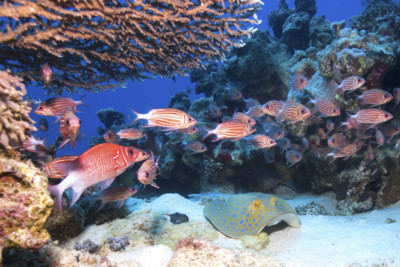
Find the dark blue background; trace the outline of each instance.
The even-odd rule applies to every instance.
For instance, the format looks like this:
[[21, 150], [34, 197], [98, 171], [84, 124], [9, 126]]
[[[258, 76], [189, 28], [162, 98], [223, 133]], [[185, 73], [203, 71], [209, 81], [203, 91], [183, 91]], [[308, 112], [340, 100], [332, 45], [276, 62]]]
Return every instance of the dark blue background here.
[[[161, 78], [157, 78], [140, 82], [128, 82], [125, 88], [118, 88], [114, 91], [111, 90], [99, 93], [90, 93], [82, 90], [82, 93], [86, 95], [83, 102], [91, 107], [90, 108], [79, 106], [79, 110], [84, 112], [76, 114], [82, 119], [81, 131], [84, 135], [74, 148], [65, 146], [65, 147], [57, 151], [57, 156], [64, 155], [78, 155], [89, 148], [89, 137], [97, 135], [96, 130], [98, 126], [104, 127], [96, 115], [97, 111], [102, 108], [112, 107], [116, 110], [126, 114], [127, 122], [131, 122], [133, 117], [129, 107], [131, 107], [141, 113], [147, 113], [152, 107], [157, 108], [167, 107], [172, 96], [177, 92], [184, 90], [188, 87], [194, 88], [194, 85], [189, 83], [189, 77], [176, 77], [176, 83], [171, 79]], [[361, 4], [361, 0], [321, 0], [317, 2], [318, 11], [316, 16], [324, 15], [328, 21], [350, 20], [351, 16], [360, 14], [365, 8]], [[262, 11], [258, 13], [258, 19], [262, 20], [262, 24], [258, 25], [259, 29], [264, 30], [268, 29], [267, 15], [273, 10], [278, 8], [278, 0], [266, 0], [262, 8]], [[35, 87], [28, 87], [28, 94], [36, 100], [44, 100], [49, 97], [44, 94], [45, 91], [41, 88]], [[50, 127], [47, 143], [52, 143], [58, 136], [58, 124], [54, 126], [52, 125], [55, 119], [51, 117], [47, 117]], [[76, 100], [81, 98], [82, 94], [63, 94]], [[47, 135], [39, 130], [34, 136], [43, 137]], [[32, 118], [38, 122], [41, 116], [32, 113]], [[195, 95], [192, 89], [191, 100], [195, 99], [202, 95]], [[288, 1], [290, 9], [294, 7], [294, 0]]]

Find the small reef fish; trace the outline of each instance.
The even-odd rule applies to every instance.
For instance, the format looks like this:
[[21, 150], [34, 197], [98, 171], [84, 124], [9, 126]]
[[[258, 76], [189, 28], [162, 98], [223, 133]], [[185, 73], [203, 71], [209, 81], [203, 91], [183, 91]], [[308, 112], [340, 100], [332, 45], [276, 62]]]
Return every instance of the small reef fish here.
[[103, 138], [104, 138], [106, 142], [111, 143], [117, 143], [118, 141], [118, 136], [116, 132], [113, 130], [112, 129], [108, 130], [104, 135], [103, 133]]
[[339, 148], [343, 147], [347, 144], [345, 136], [341, 133], [334, 133], [328, 140], [328, 145], [333, 148]]
[[281, 121], [287, 121], [291, 123], [294, 123], [306, 119], [309, 115], [310, 117], [311, 113], [309, 109], [300, 103], [296, 102], [286, 102], [282, 109], [277, 116], [277, 119]]
[[327, 130], [327, 133], [330, 133], [332, 130], [333, 132], [333, 130], [335, 126], [334, 122], [330, 120], [327, 120], [325, 125]]
[[207, 147], [202, 143], [198, 141], [188, 141], [185, 145], [185, 149], [193, 152], [192, 153], [192, 154], [201, 153], [207, 151]]
[[238, 121], [225, 121], [227, 122], [220, 123], [215, 129], [211, 130], [204, 127], [203, 127], [207, 132], [207, 133], [203, 139], [204, 140], [210, 135], [214, 134], [218, 136], [217, 137], [211, 141], [214, 142], [223, 139], [229, 139], [233, 141], [235, 141], [239, 139], [247, 136], [255, 132], [255, 127], [247, 123], [245, 123]]
[[81, 122], [81, 121], [75, 114], [73, 110], [69, 107], [64, 113], [61, 117], [60, 122], [60, 126], [59, 131], [61, 136], [63, 140], [63, 142], [58, 148], [58, 149], [62, 147], [67, 143], [71, 143], [72, 147], [75, 147], [75, 143], [79, 133]]
[[375, 156], [373, 147], [372, 147], [370, 143], [367, 148], [367, 151], [368, 157], [370, 160], [374, 160]]
[[232, 120], [241, 122], [246, 123], [251, 125], [255, 125], [256, 123], [254, 119], [249, 115], [241, 112], [237, 112], [235, 113], [234, 114]]
[[223, 113], [219, 107], [218, 107], [214, 104], [210, 103], [209, 106], [209, 110], [208, 108], [207, 114], [213, 118], [217, 119], [222, 117], [223, 115]]
[[396, 102], [395, 106], [397, 106], [400, 101], [400, 87], [396, 87], [398, 88], [394, 88], [393, 92], [393, 96]]
[[388, 142], [390, 142], [392, 138], [400, 133], [400, 127], [396, 126], [397, 125], [388, 124], [384, 124], [380, 126], [379, 125], [379, 129], [385, 137], [389, 137]]
[[350, 118], [352, 118], [356, 119], [357, 123], [374, 124], [374, 125], [382, 123], [387, 121], [393, 118], [392, 114], [383, 110], [374, 108], [369, 108], [371, 109], [366, 109], [358, 111], [355, 115], [351, 115]]
[[327, 134], [324, 130], [323, 128], [319, 127], [317, 130], [318, 136], [319, 134], [320, 139], [325, 140], [323, 139], [327, 139]]
[[158, 164], [160, 157], [160, 155], [157, 159], [157, 161], [154, 161], [154, 156], [152, 152], [151, 154], [151, 158], [150, 158], [142, 163], [142, 164], [137, 172], [137, 177], [138, 181], [144, 185], [150, 185], [158, 189], [161, 188], [153, 181], [155, 180], [157, 175], [157, 171], [159, 168]]
[[325, 99], [320, 98], [316, 100], [311, 99], [310, 101], [313, 105], [314, 103], [314, 108], [324, 117], [335, 117], [340, 115], [341, 114], [340, 109], [334, 103], [330, 101]]
[[178, 133], [187, 134], [185, 135], [190, 135], [198, 133], [198, 128], [196, 127], [187, 127], [189, 128], [179, 129], [177, 131]]
[[75, 113], [77, 110], [77, 106], [79, 105], [83, 105], [88, 107], [87, 105], [83, 104], [82, 99], [85, 97], [83, 96], [80, 100], [76, 101], [70, 98], [64, 97], [56, 97], [50, 98], [41, 103], [35, 110], [34, 113], [45, 116], [51, 116], [60, 117], [65, 111], [68, 107], [71, 107]]
[[282, 129], [278, 126], [273, 126], [266, 129], [266, 134], [271, 137], [271, 138], [275, 140], [279, 140], [284, 137], [285, 133], [283, 129]]
[[134, 187], [130, 187], [123, 185], [115, 185], [104, 190], [97, 196], [95, 198], [96, 201], [101, 201], [101, 204], [98, 210], [98, 211], [104, 207], [104, 205], [110, 202], [114, 202], [118, 201], [118, 204], [117, 209], [121, 208], [125, 200], [130, 197], [134, 195], [137, 191]]
[[302, 154], [300, 152], [293, 150], [287, 150], [286, 153], [285, 157], [288, 165], [288, 167], [290, 167], [299, 162], [302, 160]]
[[60, 183], [56, 185], [49, 185], [48, 190], [56, 197], [58, 210], [62, 212], [62, 196], [64, 191], [70, 188], [71, 197], [70, 208], [78, 200], [85, 189], [93, 185], [102, 182], [102, 189], [106, 188], [112, 183], [115, 178], [136, 162], [144, 160], [148, 158], [149, 154], [144, 151], [134, 147], [126, 147], [110, 143], [101, 143], [88, 149], [75, 160], [63, 168], [60, 167], [62, 172], [67, 173], [66, 178]]
[[354, 154], [361, 148], [360, 144], [359, 144], [355, 142], [347, 145], [328, 154], [327, 153], [327, 157], [332, 156], [334, 161], [337, 158], [343, 158], [346, 160]]
[[291, 143], [289, 139], [285, 137], [282, 138], [278, 140], [277, 141], [278, 146], [281, 148], [281, 153], [285, 151], [287, 151], [287, 150], [289, 147]]
[[308, 79], [304, 76], [300, 74], [296, 74], [291, 77], [291, 84], [294, 90], [299, 91], [303, 90], [307, 84], [308, 83]]
[[384, 146], [385, 140], [383, 133], [378, 129], [375, 129], [375, 135], [377, 144], [378, 142], [378, 147], [382, 146], [383, 144]]
[[63, 179], [69, 174], [65, 171], [69, 168], [65, 167], [67, 165], [78, 158], [80, 156], [60, 156], [48, 162], [42, 169], [43, 172], [50, 178], [56, 178]]
[[[38, 139], [32, 136], [31, 136], [23, 142], [20, 148], [20, 150], [28, 151], [38, 153], [40, 153], [44, 151], [48, 151], [48, 149], [44, 143], [45, 139]], [[38, 148], [39, 146], [39, 150]]]
[[278, 144], [277, 143], [274, 139], [273, 139], [265, 135], [259, 134], [255, 135], [250, 138], [250, 143], [257, 148], [264, 149], [264, 148], [268, 149]]
[[353, 129], [359, 127], [362, 123], [357, 121], [357, 119], [355, 118], [349, 117], [351, 118], [348, 118], [346, 122], [342, 122], [340, 126], [338, 127], [345, 126], [346, 126], [347, 130]]
[[236, 88], [231, 88], [229, 91], [229, 99], [232, 100], [240, 100], [243, 96], [240, 90]]
[[366, 81], [365, 80], [364, 78], [357, 76], [351, 76], [342, 81], [342, 82], [337, 88], [337, 92], [340, 93], [352, 91], [357, 89], [363, 85], [364, 85]]
[[120, 130], [116, 133], [119, 137], [121, 139], [136, 140], [142, 138], [146, 136], [146, 134], [143, 130], [132, 128], [128, 128], [126, 129], [122, 129]]
[[262, 109], [265, 114], [272, 116], [277, 116], [280, 110], [282, 110], [284, 103], [283, 101], [274, 100], [270, 100], [272, 101], [269, 101], [262, 106]]
[[248, 109], [249, 109], [254, 106], [259, 105], [260, 105], [260, 102], [258, 100], [251, 98], [247, 98], [249, 99], [243, 99], [243, 100], [245, 103], [245, 108]]
[[47, 132], [49, 127], [49, 126], [48, 122], [46, 118], [42, 117], [39, 121], [38, 125], [40, 129], [44, 132]]
[[378, 106], [386, 103], [392, 100], [394, 98], [393, 97], [390, 93], [380, 89], [369, 89], [371, 90], [366, 90], [363, 94], [358, 96], [357, 98], [362, 100], [362, 104], [366, 104], [374, 106]]
[[52, 77], [52, 72], [53, 74], [51, 67], [47, 64], [43, 64], [41, 67], [41, 77], [43, 82], [45, 86], [47, 86], [51, 83]]
[[197, 122], [194, 118], [183, 111], [173, 108], [153, 109], [146, 114], [140, 114], [131, 108], [131, 109], [137, 117], [135, 121], [132, 124], [141, 119], [144, 119], [148, 121], [148, 124], [141, 127], [163, 127], [169, 130], [173, 130], [187, 128], [191, 127], [197, 124]]
[[258, 118], [264, 115], [265, 114], [263, 110], [261, 105], [256, 105], [252, 107], [245, 113], [248, 115], [254, 118]]

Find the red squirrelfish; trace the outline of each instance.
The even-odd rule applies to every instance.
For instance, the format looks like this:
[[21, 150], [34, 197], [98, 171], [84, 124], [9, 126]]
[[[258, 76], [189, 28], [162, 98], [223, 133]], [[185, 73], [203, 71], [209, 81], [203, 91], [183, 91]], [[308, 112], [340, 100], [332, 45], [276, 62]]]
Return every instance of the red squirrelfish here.
[[397, 105], [400, 101], [400, 87], [396, 87], [398, 88], [394, 88], [393, 93], [393, 97], [394, 97], [396, 102], [395, 106], [397, 106]]
[[392, 114], [383, 110], [374, 108], [369, 108], [371, 109], [366, 109], [358, 111], [355, 115], [350, 116], [350, 118], [352, 118], [356, 119], [357, 123], [374, 124], [379, 124], [387, 121], [393, 118]]
[[287, 102], [277, 116], [277, 118], [281, 121], [288, 121], [292, 123], [304, 120], [306, 118], [311, 115], [311, 113], [309, 109], [300, 103], [296, 102]]
[[247, 136], [255, 132], [255, 127], [247, 123], [245, 123], [237, 121], [225, 121], [227, 122], [220, 123], [215, 129], [211, 130], [208, 129], [204, 127], [204, 128], [207, 132], [206, 136], [202, 139], [205, 140], [209, 135], [214, 134], [218, 136], [216, 138], [212, 140], [214, 142], [223, 139], [230, 139], [233, 141], [235, 141], [239, 139]]
[[101, 143], [90, 148], [69, 164], [61, 171], [67, 174], [66, 178], [60, 183], [56, 185], [52, 185], [48, 187], [49, 191], [56, 197], [57, 201], [58, 210], [62, 212], [62, 196], [64, 191], [70, 188], [71, 201], [70, 206], [72, 206], [79, 198], [86, 188], [98, 183], [102, 183], [102, 189], [106, 188], [112, 183], [115, 178], [136, 162], [144, 160], [148, 158], [149, 154], [135, 147], [126, 147], [110, 143]]
[[46, 116], [51, 116], [60, 117], [65, 111], [68, 107], [71, 107], [76, 113], [77, 109], [77, 105], [81, 105], [88, 106], [82, 103], [83, 96], [79, 101], [74, 101], [73, 99], [65, 97], [54, 97], [46, 100], [42, 103], [35, 109], [34, 113]]
[[59, 131], [61, 136], [63, 140], [63, 143], [57, 148], [60, 148], [69, 142], [72, 144], [72, 147], [75, 147], [75, 143], [79, 132], [81, 122], [79, 118], [77, 117], [72, 109], [73, 108], [67, 108], [67, 109], [61, 117], [60, 122], [60, 126]]
[[188, 128], [193, 126], [197, 124], [197, 122], [194, 118], [183, 111], [177, 109], [171, 108], [165, 108], [163, 109], [153, 109], [146, 114], [140, 114], [136, 112], [133, 108], [132, 110], [137, 117], [135, 121], [132, 124], [141, 119], [146, 119], [148, 122], [148, 124], [141, 127], [163, 127], [168, 129], [166, 130], [172, 130]]
[[42, 169], [43, 172], [50, 178], [59, 178], [63, 179], [67, 176], [68, 172], [67, 173], [68, 168], [66, 166], [78, 158], [80, 156], [62, 156], [54, 159], [48, 162]]
[[314, 104], [314, 108], [323, 116], [328, 117], [332, 117], [339, 116], [340, 114], [340, 108], [337, 107], [334, 103], [330, 101], [325, 99], [321, 99], [313, 100], [311, 98], [310, 102]]
[[159, 187], [154, 181], [157, 175], [157, 170], [159, 169], [158, 162], [160, 158], [160, 155], [157, 159], [157, 161], [154, 161], [154, 156], [151, 152], [151, 158], [142, 163], [142, 164], [137, 172], [137, 177], [138, 181], [145, 185], [150, 185], [158, 189], [159, 189]]
[[389, 137], [388, 142], [389, 143], [393, 137], [399, 134], [400, 132], [400, 128], [398, 126], [389, 124], [384, 124], [380, 126], [379, 129], [383, 134], [385, 137]]
[[234, 114], [232, 120], [237, 121], [238, 121], [252, 125], [255, 125], [256, 123], [254, 119], [251, 116], [241, 112], [237, 112], [235, 113]]
[[285, 133], [283, 129], [282, 129], [278, 126], [272, 126], [266, 130], [266, 133], [275, 140], [279, 140], [284, 137]]
[[302, 154], [300, 152], [293, 150], [288, 150], [285, 155], [287, 162], [289, 168], [298, 162], [302, 160]]
[[128, 129], [122, 129], [116, 133], [119, 137], [121, 139], [136, 140], [142, 138], [146, 136], [146, 134], [143, 130], [131, 128], [126, 128]]
[[43, 64], [41, 68], [41, 77], [44, 84], [46, 86], [50, 84], [52, 77], [52, 71], [51, 67], [47, 64]]
[[192, 151], [192, 154], [201, 153], [207, 151], [207, 147], [202, 143], [198, 141], [188, 141], [185, 146], [185, 149], [188, 150]]
[[345, 146], [346, 144], [346, 140], [345, 136], [341, 133], [334, 133], [328, 140], [328, 145], [333, 148], [340, 148]]
[[291, 77], [291, 84], [293, 88], [294, 89], [298, 91], [304, 89], [308, 82], [308, 79], [304, 76], [300, 74], [295, 74], [295, 75]]
[[273, 116], [277, 116], [279, 112], [283, 107], [284, 106], [284, 102], [283, 101], [271, 100], [264, 104], [262, 107], [263, 112], [267, 114], [268, 115]]
[[385, 142], [385, 139], [383, 134], [379, 129], [375, 129], [375, 133], [377, 144], [378, 142], [378, 147], [382, 146]]
[[117, 143], [118, 141], [118, 136], [114, 130], [111, 129], [109, 130], [104, 134], [103, 133], [103, 138], [104, 138], [106, 142], [111, 143]]
[[362, 104], [366, 104], [376, 106], [384, 104], [392, 100], [394, 98], [393, 97], [390, 93], [380, 89], [371, 89], [366, 91], [361, 95], [357, 98], [362, 100]]
[[197, 133], [198, 133], [198, 128], [196, 127], [188, 127], [190, 128], [179, 129], [176, 131], [183, 134], [190, 135]]
[[361, 146], [356, 143], [351, 143], [353, 144], [349, 144], [335, 151], [328, 154], [327, 153], [327, 157], [331, 156], [335, 159], [344, 157], [343, 158], [347, 159], [358, 151], [361, 147]]
[[252, 107], [245, 113], [248, 115], [254, 118], [258, 118], [264, 115], [265, 114], [263, 110], [261, 105], [256, 105]]
[[98, 210], [99, 210], [104, 207], [104, 205], [108, 203], [109, 202], [113, 202], [118, 201], [118, 205], [117, 208], [119, 209], [123, 204], [126, 199], [134, 195], [137, 191], [134, 187], [130, 187], [122, 185], [115, 185], [104, 190], [97, 196], [95, 198], [96, 201], [100, 200], [101, 204]]
[[361, 77], [357, 76], [351, 76], [342, 81], [342, 82], [337, 88], [339, 93], [340, 92], [346, 92], [351, 91], [357, 89], [362, 86], [365, 82], [365, 79]]
[[349, 117], [351, 118], [348, 118], [346, 122], [342, 122], [340, 126], [338, 127], [345, 126], [346, 126], [348, 130], [359, 127], [362, 123], [357, 121], [357, 119], [355, 118]]
[[254, 146], [261, 149], [265, 148], [268, 149], [278, 144], [277, 143], [274, 139], [273, 139], [265, 135], [259, 134], [255, 135], [250, 138], [250, 143]]

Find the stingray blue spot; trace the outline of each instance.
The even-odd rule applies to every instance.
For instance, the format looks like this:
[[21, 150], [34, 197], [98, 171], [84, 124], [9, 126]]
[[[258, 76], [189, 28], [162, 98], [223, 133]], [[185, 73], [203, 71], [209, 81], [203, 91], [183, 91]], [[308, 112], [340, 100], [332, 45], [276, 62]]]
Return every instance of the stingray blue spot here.
[[224, 224], [226, 221], [227, 220], [223, 220]]
[[257, 221], [255, 220], [257, 219], [253, 218], [253, 222]]
[[233, 224], [236, 225], [236, 223]]
[[254, 228], [251, 228], [251, 230], [254, 230]]
[[236, 218], [237, 217], [236, 214], [233, 214], [233, 218]]
[[251, 227], [251, 224], [248, 224], [249, 227]]
[[259, 218], [261, 215], [258, 215]]
[[247, 225], [243, 224], [243, 228], [244, 227]]
[[261, 213], [262, 211], [263, 210], [258, 211]]
[[247, 214], [246, 217], [249, 217], [250, 215], [251, 214]]
[[247, 222], [248, 222], [248, 219], [244, 220]]
[[235, 228], [236, 227], [232, 227], [233, 231]]
[[260, 224], [262, 221], [262, 219], [260, 219], [259, 222]]
[[243, 220], [242, 219], [240, 223], [243, 224]]
[[242, 215], [244, 215], [244, 212], [239, 213]]
[[255, 224], [256, 228], [258, 225], [256, 222]]
[[233, 222], [230, 222], [230, 225], [233, 225]]

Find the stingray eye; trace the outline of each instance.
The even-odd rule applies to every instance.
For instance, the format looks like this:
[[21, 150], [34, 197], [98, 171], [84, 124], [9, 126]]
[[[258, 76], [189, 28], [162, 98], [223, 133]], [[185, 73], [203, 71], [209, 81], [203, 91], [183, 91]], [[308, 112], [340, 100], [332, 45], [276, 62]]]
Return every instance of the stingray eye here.
[[133, 156], [133, 149], [128, 149], [128, 154], [129, 156]]

